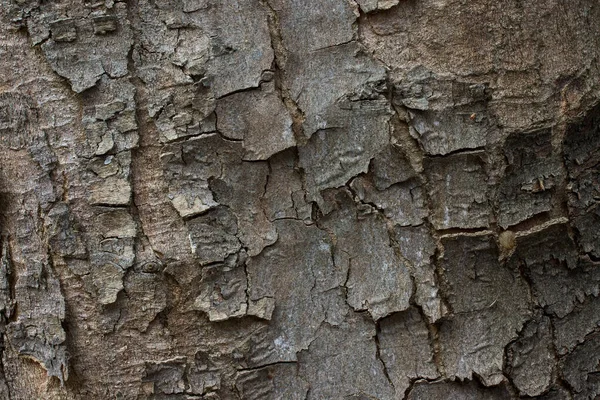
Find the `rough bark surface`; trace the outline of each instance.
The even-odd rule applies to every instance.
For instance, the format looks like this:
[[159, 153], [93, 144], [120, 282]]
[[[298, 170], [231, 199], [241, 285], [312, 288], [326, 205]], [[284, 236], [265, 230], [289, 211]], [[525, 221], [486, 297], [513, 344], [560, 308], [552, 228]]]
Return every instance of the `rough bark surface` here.
[[0, 0], [0, 399], [298, 399], [458, 400], [531, 398], [553, 400], [599, 398], [600, 389], [600, 4], [594, 0], [131, 0]]

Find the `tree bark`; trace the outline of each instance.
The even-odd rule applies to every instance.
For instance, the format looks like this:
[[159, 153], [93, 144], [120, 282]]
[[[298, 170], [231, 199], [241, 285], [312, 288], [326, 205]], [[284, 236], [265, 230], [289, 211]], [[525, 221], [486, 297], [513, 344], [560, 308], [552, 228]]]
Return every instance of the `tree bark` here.
[[593, 399], [600, 396], [600, 6], [596, 0], [491, 1], [487, 0], [142, 0], [93, 2], [24, 0], [0, 0], [0, 328], [1, 338], [0, 399], [519, 399]]

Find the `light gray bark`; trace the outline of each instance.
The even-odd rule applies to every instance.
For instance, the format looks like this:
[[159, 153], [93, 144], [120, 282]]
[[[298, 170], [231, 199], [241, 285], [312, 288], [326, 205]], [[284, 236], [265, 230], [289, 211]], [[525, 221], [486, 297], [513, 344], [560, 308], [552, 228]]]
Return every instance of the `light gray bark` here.
[[593, 399], [600, 395], [600, 7], [596, 0], [504, 0], [144, 0], [91, 2], [23, 0], [0, 1], [0, 399], [412, 399]]

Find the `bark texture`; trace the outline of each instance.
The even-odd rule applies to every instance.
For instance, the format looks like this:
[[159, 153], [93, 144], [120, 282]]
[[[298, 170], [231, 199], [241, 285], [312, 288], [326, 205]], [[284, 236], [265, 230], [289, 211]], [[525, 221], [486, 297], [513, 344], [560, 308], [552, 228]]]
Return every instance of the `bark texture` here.
[[595, 0], [104, 0], [0, 0], [0, 399], [249, 399], [459, 400], [532, 398], [549, 400], [596, 399], [600, 394], [600, 4]]

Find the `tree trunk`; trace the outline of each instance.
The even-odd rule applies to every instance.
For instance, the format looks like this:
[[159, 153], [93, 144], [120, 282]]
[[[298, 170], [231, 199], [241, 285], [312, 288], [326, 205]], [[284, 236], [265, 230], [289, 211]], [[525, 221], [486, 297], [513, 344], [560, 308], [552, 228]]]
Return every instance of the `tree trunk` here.
[[0, 328], [1, 336], [0, 399], [390, 399], [592, 399], [600, 397], [600, 6], [596, 0], [468, 0], [142, 0], [93, 2], [24, 0], [0, 0]]

